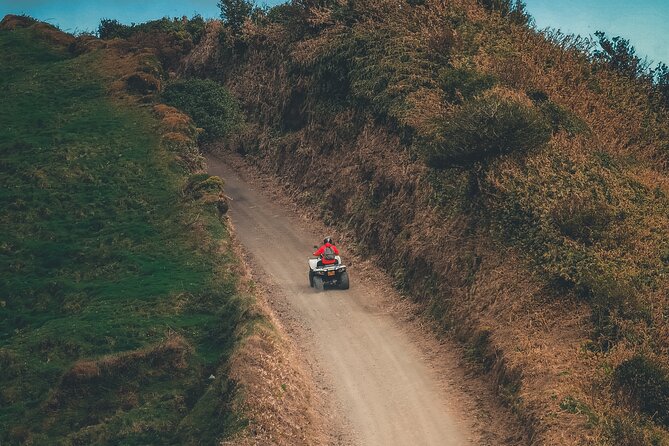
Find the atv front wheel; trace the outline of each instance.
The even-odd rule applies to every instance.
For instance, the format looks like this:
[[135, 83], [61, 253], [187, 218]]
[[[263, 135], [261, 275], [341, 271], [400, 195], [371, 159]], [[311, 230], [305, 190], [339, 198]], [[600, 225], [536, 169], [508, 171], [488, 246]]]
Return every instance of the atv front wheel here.
[[340, 289], [345, 290], [349, 289], [349, 278], [348, 273], [349, 272], [345, 271], [341, 273], [339, 281], [339, 285]]

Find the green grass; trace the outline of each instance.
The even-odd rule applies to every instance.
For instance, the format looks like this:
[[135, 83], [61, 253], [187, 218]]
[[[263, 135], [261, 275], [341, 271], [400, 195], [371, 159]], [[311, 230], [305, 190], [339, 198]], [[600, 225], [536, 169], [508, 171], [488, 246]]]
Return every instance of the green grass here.
[[[160, 147], [156, 121], [145, 108], [119, 104], [106, 97], [106, 85], [94, 69], [98, 56], [94, 53], [76, 57], [38, 40], [30, 29], [0, 32], [0, 85], [3, 95], [0, 117], [0, 281], [0, 444], [15, 444], [30, 440], [37, 444], [71, 443], [134, 444], [211, 444], [242, 423], [228, 409], [232, 386], [224, 377], [224, 363], [235, 341], [235, 330], [243, 317], [243, 302], [235, 293], [235, 277], [217, 277], [221, 261], [235, 261], [211, 255], [211, 247], [199, 245], [185, 225], [196, 203], [186, 201], [179, 195], [185, 176]], [[95, 378], [71, 385], [65, 377], [77, 360], [98, 358], [114, 354], [119, 363]], [[178, 335], [187, 341], [185, 366], [146, 355], [128, 356], [129, 351], [145, 352]], [[209, 229], [224, 239], [228, 232], [213, 213], [204, 219]]]

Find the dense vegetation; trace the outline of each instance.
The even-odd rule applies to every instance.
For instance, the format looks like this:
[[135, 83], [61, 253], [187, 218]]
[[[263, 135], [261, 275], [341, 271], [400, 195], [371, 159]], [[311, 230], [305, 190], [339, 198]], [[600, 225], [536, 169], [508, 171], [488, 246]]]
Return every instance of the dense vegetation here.
[[200, 41], [204, 33], [205, 24], [204, 19], [200, 16], [195, 16], [190, 19], [176, 18], [171, 19], [167, 18], [160, 19], [138, 24], [125, 25], [113, 19], [102, 19], [98, 29], [98, 36], [102, 39], [112, 39], [114, 38], [127, 39], [137, 34], [145, 34], [150, 33], [161, 34], [175, 34], [184, 39], [189, 39], [196, 44]]
[[100, 50], [74, 57], [58, 39], [66, 43], [75, 40], [44, 25], [0, 31], [0, 85], [3, 92], [0, 125], [0, 302], [0, 444], [211, 444], [240, 428], [242, 422], [229, 406], [234, 395], [234, 385], [226, 377], [226, 361], [245, 320], [246, 301], [236, 293], [236, 278], [230, 267], [236, 262], [229, 250], [221, 250], [221, 243], [228, 241], [227, 229], [218, 214], [225, 211], [206, 196], [221, 194], [221, 181], [201, 174], [190, 176], [158, 134], [159, 122], [149, 109], [108, 97], [109, 73], [97, 70], [106, 63]]
[[[191, 72], [225, 82], [242, 102], [249, 125], [226, 142], [261, 165], [290, 179], [306, 203], [320, 209], [324, 219], [351, 230], [365, 251], [376, 252], [399, 286], [424, 303], [432, 314], [470, 343], [485, 338], [486, 346], [475, 348], [499, 376], [500, 392], [530, 427], [529, 435], [546, 443], [663, 444], [669, 437], [665, 420], [669, 338], [665, 323], [669, 308], [669, 179], [666, 172], [669, 152], [669, 114], [666, 101], [667, 70], [662, 63], [652, 70], [641, 62], [627, 40], [597, 34], [598, 42], [533, 28], [521, 2], [478, 0], [451, 2], [362, 0], [353, 2], [299, 1], [266, 10], [243, 8], [244, 26], [233, 25], [227, 9], [218, 47], [209, 51], [209, 65], [198, 64]], [[319, 170], [324, 159], [331, 159], [343, 173], [335, 184], [323, 188], [305, 173]], [[221, 2], [231, 9], [237, 2]]]
[[163, 102], [186, 112], [203, 130], [202, 139], [207, 141], [228, 136], [240, 126], [241, 115], [235, 100], [225, 88], [214, 81], [208, 80], [191, 79], [184, 81], [177, 81], [167, 84], [160, 98]]
[[167, 17], [160, 19], [138, 24], [125, 25], [113, 19], [103, 19], [99, 25], [97, 35], [103, 40], [116, 39], [134, 46], [136, 50], [145, 50], [150, 48], [155, 51], [161, 64], [161, 70], [174, 70], [182, 57], [190, 52], [195, 45], [199, 43], [205, 33], [205, 22], [202, 17], [196, 15], [189, 19], [185, 17], [171, 19]]

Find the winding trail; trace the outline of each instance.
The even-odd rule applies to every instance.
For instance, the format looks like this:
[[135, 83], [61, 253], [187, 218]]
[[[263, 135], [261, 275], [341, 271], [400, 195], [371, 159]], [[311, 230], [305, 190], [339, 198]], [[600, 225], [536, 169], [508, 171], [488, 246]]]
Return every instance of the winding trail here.
[[[318, 293], [308, 285], [306, 260], [314, 244], [323, 237], [303, 228], [299, 218], [290, 210], [272, 201], [243, 180], [225, 163], [215, 158], [208, 158], [209, 172], [225, 179], [227, 194], [232, 198], [229, 214], [235, 228], [237, 238], [272, 285], [286, 301], [310, 335], [310, 346], [300, 346], [328, 377], [329, 394], [334, 399], [333, 406], [345, 420], [355, 445], [414, 446], [424, 445], [457, 446], [473, 444], [470, 423], [465, 421], [456, 400], [423, 358], [419, 350], [391, 317], [369, 297], [379, 291], [357, 279], [355, 267], [351, 268], [351, 287], [348, 291], [330, 290]], [[281, 253], [278, 257], [266, 255], [268, 245]], [[346, 264], [346, 250], [341, 253]]]

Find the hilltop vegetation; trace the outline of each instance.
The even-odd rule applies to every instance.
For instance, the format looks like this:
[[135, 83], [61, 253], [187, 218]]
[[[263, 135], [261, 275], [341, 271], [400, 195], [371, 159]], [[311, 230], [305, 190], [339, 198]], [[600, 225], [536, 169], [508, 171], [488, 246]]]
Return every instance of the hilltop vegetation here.
[[[355, 238], [361, 251], [374, 253], [403, 290], [424, 304], [427, 311], [464, 341], [484, 368], [494, 373], [500, 394], [526, 423], [529, 437], [539, 444], [664, 444], [668, 441], [667, 411], [669, 335], [665, 321], [669, 306], [669, 183], [667, 173], [669, 146], [666, 67], [644, 68], [625, 39], [598, 36], [600, 44], [550, 30], [533, 30], [520, 1], [407, 1], [362, 0], [351, 2], [294, 2], [266, 10], [243, 7], [244, 23], [226, 9], [227, 27], [210, 26], [208, 36], [185, 61], [181, 73], [221, 80], [242, 103], [247, 125], [224, 142], [259, 165], [288, 179], [304, 203], [319, 210], [325, 222], [336, 224]], [[311, 174], [331, 167], [338, 179], [325, 186]]]
[[187, 117], [163, 105], [154, 112], [128, 99], [114, 99], [109, 96], [115, 70], [100, 71], [100, 67], [123, 65], [119, 59], [107, 60], [111, 53], [98, 51], [79, 53], [74, 37], [28, 19], [8, 16], [0, 30], [0, 81], [4, 100], [0, 112], [0, 169], [2, 173], [0, 239], [0, 444], [213, 444], [244, 426], [243, 414], [231, 406], [236, 395], [235, 383], [228, 379], [228, 360], [237, 340], [259, 316], [249, 312], [249, 298], [238, 294], [237, 261], [231, 252], [227, 226], [221, 218], [221, 180], [202, 174], [191, 174], [183, 148], [194, 141], [195, 127]]

